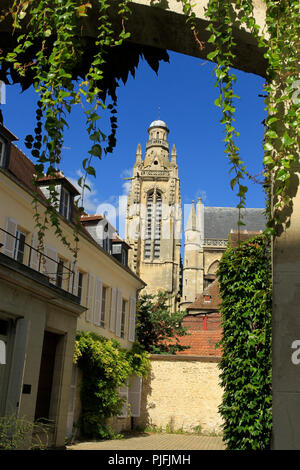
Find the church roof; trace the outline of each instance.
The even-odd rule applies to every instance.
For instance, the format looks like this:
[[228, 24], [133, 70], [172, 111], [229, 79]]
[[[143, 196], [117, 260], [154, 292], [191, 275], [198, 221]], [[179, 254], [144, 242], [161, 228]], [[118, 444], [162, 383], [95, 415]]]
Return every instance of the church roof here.
[[[238, 228], [237, 221], [238, 223], [238, 209], [230, 207], [210, 207], [204, 206], [204, 238], [227, 239], [229, 234], [232, 230], [236, 231]], [[247, 209], [242, 209], [243, 221], [246, 225], [241, 226], [241, 231], [247, 230], [254, 231], [261, 231], [265, 230], [267, 221], [265, 213], [265, 209], [251, 208], [245, 208]]]
[[161, 120], [156, 120], [154, 121], [150, 124], [149, 129], [153, 127], [163, 127], [167, 129], [168, 131], [168, 128], [165, 122]]

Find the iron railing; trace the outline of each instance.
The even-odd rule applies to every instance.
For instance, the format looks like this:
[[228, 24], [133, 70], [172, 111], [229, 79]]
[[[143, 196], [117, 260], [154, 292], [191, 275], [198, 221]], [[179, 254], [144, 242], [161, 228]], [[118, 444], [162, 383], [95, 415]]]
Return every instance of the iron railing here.
[[[20, 261], [14, 257], [13, 258], [17, 261], [24, 265], [26, 265], [32, 269], [34, 269], [39, 272], [41, 272], [41, 268], [44, 267], [44, 271], [42, 274], [46, 275], [52, 283], [59, 284], [58, 279], [60, 278], [64, 281], [72, 279], [72, 289], [69, 291], [73, 293], [74, 289], [74, 284], [75, 274], [73, 270], [69, 268], [64, 264], [62, 273], [59, 273], [59, 269], [60, 261], [50, 257], [37, 248], [35, 248], [31, 245], [25, 242], [24, 243], [24, 248], [23, 259], [24, 260]], [[56, 271], [52, 273], [50, 272], [46, 272], [45, 268], [47, 259], [56, 264]], [[15, 243], [21, 239], [19, 237], [7, 231], [0, 227], [0, 231], [16, 240]], [[37, 269], [32, 267], [33, 263], [32, 262], [34, 252], [37, 252], [38, 258]], [[25, 247], [29, 247], [28, 259], [28, 263], [25, 262]], [[2, 251], [6, 244], [0, 244], [0, 248]], [[58, 286], [64, 290], [69, 290], [69, 285], [67, 289], [63, 288], [65, 287]]]

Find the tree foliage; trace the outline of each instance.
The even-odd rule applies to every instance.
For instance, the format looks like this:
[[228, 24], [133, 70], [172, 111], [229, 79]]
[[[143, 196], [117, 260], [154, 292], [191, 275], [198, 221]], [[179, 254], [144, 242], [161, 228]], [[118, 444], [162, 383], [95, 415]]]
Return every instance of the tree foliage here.
[[91, 332], [78, 332], [75, 344], [74, 362], [78, 364], [83, 373], [83, 378], [81, 388], [81, 414], [79, 423], [82, 434], [87, 437], [94, 438], [110, 438], [114, 437], [114, 433], [107, 423], [108, 418], [118, 415], [122, 408], [124, 401], [118, 394], [118, 386], [126, 385], [130, 375], [135, 374], [143, 377], [147, 376], [150, 366], [147, 354], [136, 345], [130, 350], [123, 349], [117, 341], [113, 339], [108, 339]]
[[222, 385], [224, 392], [220, 412], [224, 421], [224, 439], [229, 449], [260, 450], [269, 448], [272, 423], [271, 366], [271, 315], [272, 311], [271, 290], [271, 269], [269, 241], [263, 236], [259, 236], [244, 243], [235, 249], [231, 248], [227, 249], [220, 262], [218, 273], [220, 287], [223, 336], [220, 343], [223, 349], [223, 354], [220, 364]]
[[186, 328], [181, 325], [186, 312], [179, 312], [171, 313], [168, 304], [168, 298], [166, 293], [161, 291], [156, 295], [145, 294], [140, 297], [137, 303], [137, 315], [136, 332], [137, 340], [144, 349], [150, 353], [155, 354], [174, 354], [178, 351], [182, 351], [189, 348], [189, 346], [184, 346], [180, 344], [180, 338], [188, 334]]

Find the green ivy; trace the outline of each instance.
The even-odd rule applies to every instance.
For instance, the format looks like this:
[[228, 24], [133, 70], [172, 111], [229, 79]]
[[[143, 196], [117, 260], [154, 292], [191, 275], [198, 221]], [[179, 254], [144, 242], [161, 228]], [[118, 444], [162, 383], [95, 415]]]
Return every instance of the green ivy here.
[[[300, 5], [298, 0], [266, 0], [266, 27], [262, 31], [256, 23], [254, 16], [254, 0], [209, 0], [206, 15], [210, 22], [207, 30], [211, 33], [208, 41], [216, 47], [207, 57], [216, 63], [215, 72], [217, 80], [216, 85], [221, 92], [215, 103], [222, 111], [221, 123], [225, 126], [225, 151], [230, 161], [230, 171], [234, 175], [230, 183], [232, 188], [238, 186], [239, 209], [245, 208], [246, 202], [247, 185], [243, 182], [247, 178], [253, 179], [247, 171], [235, 141], [239, 134], [234, 127], [235, 110], [234, 99], [239, 97], [233, 93], [236, 77], [231, 70], [236, 57], [236, 47], [235, 30], [236, 25], [245, 26], [257, 41], [258, 46], [264, 49], [264, 56], [267, 61], [266, 80], [264, 90], [267, 94], [266, 99], [266, 108], [268, 115], [265, 125], [264, 150], [264, 184], [275, 187], [274, 192], [269, 190], [269, 200], [267, 204], [269, 218], [267, 233], [274, 235], [278, 233], [285, 221], [285, 209], [291, 210], [292, 200], [289, 192], [291, 178], [295, 170], [294, 163], [298, 160], [300, 128], [300, 102], [299, 98], [300, 82], [300, 71], [299, 67], [300, 53], [299, 33], [300, 29]], [[241, 216], [238, 225], [243, 225]]]
[[113, 431], [107, 424], [108, 418], [118, 415], [122, 408], [124, 401], [118, 394], [118, 386], [126, 385], [130, 375], [135, 374], [142, 377], [146, 377], [150, 368], [150, 362], [148, 358], [148, 354], [143, 351], [135, 344], [131, 350], [121, 348], [120, 343], [113, 339], [108, 339], [91, 332], [78, 332], [76, 339], [75, 346], [74, 361], [83, 372], [83, 378], [81, 388], [81, 414], [79, 423], [82, 435], [91, 438], [99, 438], [103, 439], [116, 437]]
[[271, 264], [269, 239], [262, 235], [243, 243], [237, 248], [228, 248], [220, 262], [219, 269], [217, 273], [220, 287], [223, 336], [220, 345], [223, 350], [223, 355], [219, 365], [221, 372], [221, 385], [224, 391], [221, 405], [219, 409], [224, 422], [224, 439], [229, 449], [250, 450], [262, 450], [270, 447], [270, 442], [272, 425], [271, 360], [271, 317], [272, 311]]

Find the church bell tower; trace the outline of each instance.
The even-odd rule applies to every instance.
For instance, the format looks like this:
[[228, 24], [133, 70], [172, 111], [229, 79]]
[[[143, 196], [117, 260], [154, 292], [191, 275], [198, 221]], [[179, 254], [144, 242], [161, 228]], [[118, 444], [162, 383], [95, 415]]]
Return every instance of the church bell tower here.
[[129, 267], [146, 282], [145, 292], [154, 294], [161, 290], [166, 291], [169, 297], [172, 310], [179, 309], [178, 305], [180, 298], [180, 256], [182, 215], [179, 177], [178, 177], [177, 154], [174, 144], [170, 155], [168, 139], [169, 129], [164, 121], [156, 120], [151, 123], [148, 129], [149, 136], [146, 145], [145, 159], [143, 159], [141, 145], [138, 143], [128, 199], [126, 222], [126, 241], [131, 247], [129, 258]]

